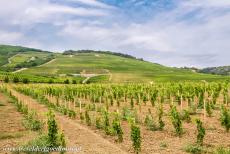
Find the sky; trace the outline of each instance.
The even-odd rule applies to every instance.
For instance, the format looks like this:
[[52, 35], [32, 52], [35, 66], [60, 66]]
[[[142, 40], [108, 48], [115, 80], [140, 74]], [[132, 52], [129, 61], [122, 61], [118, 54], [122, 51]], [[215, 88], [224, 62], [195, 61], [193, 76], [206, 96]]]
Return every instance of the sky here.
[[130, 54], [139, 58], [169, 66], [183, 67], [184, 66], [192, 67], [192, 66], [201, 68], [204, 67], [230, 65], [230, 0], [19, 0], [15, 1], [5, 0], [0, 0], [0, 44], [18, 45], [36, 48], [58, 52], [71, 49], [76, 50], [82, 49], [105, 50]]

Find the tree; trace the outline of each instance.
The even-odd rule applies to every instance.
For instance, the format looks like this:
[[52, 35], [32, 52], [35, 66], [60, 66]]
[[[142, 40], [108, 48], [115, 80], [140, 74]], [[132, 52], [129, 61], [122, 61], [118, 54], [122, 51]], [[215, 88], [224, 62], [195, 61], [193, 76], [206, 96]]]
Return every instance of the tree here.
[[15, 83], [18, 83], [19, 81], [19, 79], [16, 75], [13, 79], [14, 84]]
[[72, 84], [77, 84], [77, 81], [76, 80], [72, 80]]
[[27, 78], [23, 78], [22, 82], [25, 84], [29, 83], [29, 79]]
[[66, 84], [69, 84], [69, 82], [70, 84], [69, 79], [67, 79], [63, 82]]
[[7, 75], [4, 79], [5, 84], [6, 83], [9, 83], [9, 77]]

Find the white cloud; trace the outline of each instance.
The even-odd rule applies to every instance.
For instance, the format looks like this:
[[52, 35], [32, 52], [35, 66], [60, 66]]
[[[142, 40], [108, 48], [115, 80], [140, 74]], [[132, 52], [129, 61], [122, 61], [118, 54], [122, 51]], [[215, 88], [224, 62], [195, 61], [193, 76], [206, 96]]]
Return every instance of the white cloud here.
[[96, 0], [66, 0], [68, 1], [80, 3], [85, 4], [91, 6], [104, 8], [109, 9], [115, 8], [115, 7], [108, 5], [104, 3], [100, 2]]
[[[74, 42], [74, 48], [84, 48], [99, 49], [119, 51], [126, 51], [139, 57], [143, 57], [154, 62], [162, 63], [166, 65], [175, 66], [196, 66], [201, 67], [205, 66], [228, 65], [229, 61], [224, 57], [230, 57], [229, 48], [230, 50], [230, 44], [228, 43], [230, 39], [230, 13], [218, 13], [218, 10], [201, 9], [197, 14], [196, 10], [203, 4], [196, 5], [194, 4], [199, 2], [195, 0], [188, 3], [181, 3], [177, 8], [172, 11], [162, 13], [145, 23], [134, 24], [132, 23], [126, 23], [126, 26], [113, 23], [108, 26], [94, 25], [86, 23], [81, 23], [69, 22], [59, 34], [64, 37], [68, 38], [69, 36]], [[215, 4], [213, 0], [213, 3], [208, 5], [210, 6], [227, 7], [222, 3]], [[185, 17], [190, 13], [189, 17]], [[205, 0], [211, 2], [212, 0]]]
[[18, 32], [14, 32], [4, 31], [0, 30], [0, 43], [4, 44], [5, 43], [16, 43], [14, 42], [20, 39], [23, 38], [23, 34], [22, 34]]
[[[44, 33], [40, 34], [36, 34], [32, 40], [30, 45], [39, 46], [46, 49], [82, 49], [109, 50], [121, 52], [126, 52], [145, 59], [171, 66], [196, 66], [201, 67], [206, 66], [225, 65], [229, 65], [230, 49], [230, 14], [227, 9], [230, 9], [230, 0], [199, 0], [179, 1], [177, 7], [173, 10], [161, 12], [144, 22], [135, 22], [123, 14], [119, 14], [119, 9], [113, 9], [108, 5], [95, 0], [67, 0], [93, 7], [73, 7], [56, 3], [52, 3], [48, 0], [18, 0], [17, 4], [7, 0], [1, 0], [0, 5], [4, 7], [0, 11], [1, 24], [10, 25], [22, 25], [23, 29], [27, 32], [27, 26], [35, 29], [41, 27], [37, 27], [36, 23], [47, 23], [51, 25], [56, 26], [54, 31], [55, 35], [49, 33], [48, 29], [44, 28]], [[4, 38], [5, 42], [18, 42], [24, 45], [30, 43], [29, 37], [24, 36], [23, 41], [19, 41], [24, 34], [7, 31], [1, 30], [5, 32], [0, 38], [0, 44]], [[47, 36], [50, 40], [45, 39]]]
[[0, 11], [0, 19], [1, 19], [9, 24], [16, 24], [21, 25], [28, 24], [28, 25], [40, 22], [42, 23], [43, 22], [52, 24], [58, 22], [64, 22], [64, 21], [72, 16], [79, 17], [88, 17], [105, 16], [108, 14], [107, 10], [100, 9], [96, 8], [72, 7], [70, 6], [52, 3], [48, 0], [17, 0], [17, 3], [16, 3], [12, 1], [5, 0], [1, 0], [0, 2], [0, 6], [3, 6], [1, 10]]

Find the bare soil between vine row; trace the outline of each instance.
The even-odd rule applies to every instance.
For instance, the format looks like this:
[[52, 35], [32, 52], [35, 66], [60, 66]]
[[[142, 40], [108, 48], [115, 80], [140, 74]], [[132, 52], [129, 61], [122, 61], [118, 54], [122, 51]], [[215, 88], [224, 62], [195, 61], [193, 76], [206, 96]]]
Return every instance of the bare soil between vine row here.
[[[63, 130], [67, 140], [67, 147], [81, 147], [81, 151], [79, 153], [107, 154], [114, 153], [118, 154], [133, 153], [132, 144], [130, 138], [130, 127], [128, 123], [123, 121], [122, 123], [122, 127], [124, 134], [124, 143], [116, 143], [114, 137], [108, 136], [104, 134], [101, 130], [97, 130], [94, 126], [89, 127], [81, 123], [79, 119], [74, 120], [64, 116], [56, 112], [56, 118], [58, 122], [60, 128]], [[183, 126], [184, 132], [181, 138], [175, 136], [173, 127], [169, 118], [167, 114], [169, 108], [169, 104], [164, 104], [164, 110], [165, 114], [163, 119], [166, 125], [163, 131], [151, 131], [147, 130], [145, 126], [141, 126], [142, 146], [141, 153], [146, 154], [151, 154], [155, 153], [164, 154], [181, 154], [186, 153], [184, 149], [186, 145], [195, 143], [197, 134], [196, 130], [195, 119], [198, 118], [203, 119], [203, 115], [201, 114], [192, 115], [192, 123], [187, 123], [183, 122]], [[214, 111], [212, 117], [206, 117], [204, 124], [206, 131], [206, 135], [204, 141], [204, 145], [207, 149], [211, 151], [221, 146], [226, 147], [230, 147], [230, 133], [226, 133], [223, 127], [221, 127], [219, 119], [219, 111]], [[24, 103], [28, 104], [29, 108], [36, 110], [45, 121], [45, 117], [46, 118], [45, 114], [48, 110], [46, 106], [40, 104], [35, 100], [28, 96], [24, 95], [12, 90], [12, 94], [19, 98]], [[148, 109], [152, 106], [148, 104], [142, 106], [142, 111], [140, 112], [144, 115], [148, 114]], [[156, 108], [152, 109], [152, 114], [156, 115]], [[186, 108], [186, 103], [183, 103], [183, 108]], [[116, 110], [115, 106], [109, 110]], [[145, 117], [141, 117], [142, 119]]]

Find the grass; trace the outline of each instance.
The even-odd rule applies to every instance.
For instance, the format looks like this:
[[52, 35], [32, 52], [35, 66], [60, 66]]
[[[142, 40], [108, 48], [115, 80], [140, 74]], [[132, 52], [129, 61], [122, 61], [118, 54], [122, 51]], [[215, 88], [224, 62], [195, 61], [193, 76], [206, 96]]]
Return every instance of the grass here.
[[70, 74], [79, 74], [83, 71], [87, 73], [94, 74], [107, 74], [112, 73], [112, 82], [139, 82], [160, 81], [165, 81], [194, 80], [192, 81], [203, 80], [212, 81], [229, 79], [230, 77], [214, 75], [195, 73], [188, 70], [184, 70], [176, 68], [166, 67], [161, 65], [143, 61], [127, 58], [106, 54], [99, 54], [95, 55], [94, 53], [80, 53], [74, 56], [64, 55], [60, 54], [56, 55], [56, 60], [46, 65], [39, 67], [34, 67], [23, 71], [24, 73], [40, 75], [44, 74], [44, 72], [48, 72], [49, 75]]
[[38, 83], [49, 83], [49, 82], [51, 79], [53, 83], [65, 83], [63, 82], [67, 79], [72, 80], [76, 80], [77, 83], [81, 83], [85, 78], [83, 77], [77, 76], [79, 77], [66, 77], [50, 76], [45, 76], [33, 75], [21, 73], [17, 73], [1, 72], [0, 70], [0, 81], [4, 81], [5, 77], [9, 77], [10, 83], [15, 78], [13, 77], [18, 77], [20, 82], [22, 82], [24, 78], [30, 79], [29, 80], [29, 82]]
[[[226, 80], [230, 80], [230, 76], [223, 76], [206, 74], [196, 73], [189, 70], [168, 67], [158, 64], [139, 60], [130, 58], [127, 58], [110, 54], [102, 53], [78, 53], [74, 55], [63, 55], [59, 53], [54, 53], [56, 59], [51, 62], [43, 65], [28, 68], [20, 73], [24, 74], [45, 77], [53, 77], [58, 78], [61, 76], [69, 76], [78, 75], [82, 73], [87, 74], [91, 74], [102, 75], [100, 76], [94, 77], [89, 80], [91, 82], [106, 82], [110, 79], [107, 77], [111, 75], [111, 82], [148, 82], [155, 81], [159, 82], [172, 81], [197, 81], [204, 80], [209, 81]], [[36, 56], [43, 57], [51, 54], [51, 53], [34, 49], [27, 48], [14, 46], [0, 46], [0, 66], [4, 65], [8, 67], [0, 67], [3, 71], [14, 71], [14, 69], [7, 69], [23, 63]], [[13, 57], [9, 60], [13, 63], [7, 64], [10, 57]]]
[[205, 151], [204, 147], [194, 144], [195, 145], [190, 144], [188, 146], [187, 144], [184, 148], [185, 151], [192, 154], [200, 154], [205, 153]]
[[0, 135], [0, 140], [10, 139], [19, 138], [23, 136], [23, 133], [21, 132], [17, 132], [7, 133], [1, 132]]
[[49, 54], [50, 53], [36, 52], [23, 52], [25, 53], [21, 53], [16, 55], [9, 59], [9, 60], [12, 62], [5, 65], [3, 66], [10, 67], [14, 67], [18, 64], [31, 60], [33, 57], [44, 58], [48, 56]]
[[230, 148], [226, 148], [221, 147], [217, 148], [214, 152], [214, 154], [230, 154]]

